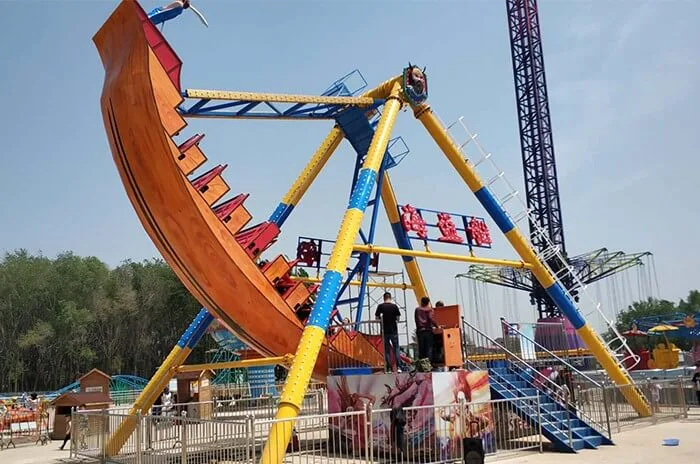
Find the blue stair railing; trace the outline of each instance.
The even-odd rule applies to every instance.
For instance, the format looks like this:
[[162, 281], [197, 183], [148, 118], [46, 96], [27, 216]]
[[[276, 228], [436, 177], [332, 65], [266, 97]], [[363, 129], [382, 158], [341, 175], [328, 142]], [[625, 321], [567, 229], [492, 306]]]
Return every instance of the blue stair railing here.
[[607, 404], [586, 411], [578, 401], [577, 393], [584, 390], [595, 393], [591, 395], [605, 402], [606, 398], [603, 385], [552, 351], [520, 331], [516, 325], [508, 323], [505, 319], [500, 319], [504, 332], [505, 346], [512, 346], [513, 337], [520, 344], [526, 344], [530, 346], [521, 350], [521, 357], [529, 364], [541, 371], [544, 368], [552, 368], [564, 370], [569, 378], [570, 395], [568, 403], [575, 408], [577, 415], [593, 428], [609, 439], [611, 438], [611, 431], [609, 410]]
[[[512, 400], [511, 406], [514, 413], [527, 420], [538, 423], [544, 436], [560, 451], [573, 452], [585, 448], [595, 449], [600, 445], [612, 443], [608, 436], [588, 424], [578, 415], [575, 406], [569, 403], [565, 388], [555, 382], [498, 342], [462, 319], [463, 345], [464, 357], [467, 367], [488, 370], [492, 396], [496, 399]], [[539, 411], [531, 405], [524, 405], [518, 398], [538, 396]]]

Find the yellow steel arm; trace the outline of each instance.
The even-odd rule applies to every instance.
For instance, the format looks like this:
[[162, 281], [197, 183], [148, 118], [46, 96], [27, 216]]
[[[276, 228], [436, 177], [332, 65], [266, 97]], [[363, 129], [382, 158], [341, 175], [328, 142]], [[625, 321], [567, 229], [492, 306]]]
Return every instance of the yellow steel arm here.
[[261, 464], [281, 464], [284, 459], [285, 451], [292, 435], [294, 420], [298, 415], [315, 364], [326, 334], [329, 318], [339, 291], [343, 273], [352, 253], [352, 245], [359, 231], [368, 198], [361, 193], [376, 181], [376, 176], [385, 154], [392, 128], [403, 102], [400, 97], [401, 86], [396, 82], [391, 85], [391, 91], [368, 150], [348, 207], [341, 223], [337, 238], [329, 259], [319, 294], [302, 335], [293, 364], [289, 372], [281, 397], [276, 417], [278, 421], [272, 424], [261, 458]]
[[294, 356], [290, 354], [282, 356], [234, 361], [218, 363], [210, 363], [187, 365], [183, 365], [176, 368], [176, 372], [195, 372], [209, 369], [214, 370], [227, 369], [244, 368], [275, 365], [280, 364], [289, 367], [293, 361]]
[[394, 255], [419, 257], [446, 260], [466, 262], [470, 263], [490, 265], [524, 269], [532, 269], [532, 265], [528, 264], [523, 261], [516, 261], [477, 257], [417, 250], [409, 250], [371, 245], [354, 245], [353, 250], [361, 252], [370, 253], [377, 252], [375, 253]]
[[[406, 284], [395, 283], [371, 282], [367, 282], [366, 287], [381, 288], [410, 289], [414, 287]], [[314, 283], [318, 283], [322, 282], [322, 279], [318, 278], [292, 276], [290, 279], [305, 282]], [[354, 280], [347, 283], [351, 286], [360, 286], [363, 282]]]
[[369, 106], [375, 103], [375, 99], [370, 97], [349, 97], [282, 94], [261, 93], [251, 92], [186, 89], [186, 96], [189, 98], [214, 99], [218, 100], [271, 102], [284, 103], [300, 103], [323, 104], [345, 105], [354, 106]]
[[[382, 202], [389, 221], [392, 227], [397, 243], [400, 247], [410, 248], [410, 242], [401, 244], [402, 237], [396, 234], [404, 233], [398, 229], [401, 227], [397, 201], [389, 175], [385, 170], [383, 177], [381, 196]], [[414, 295], [418, 304], [422, 297], [428, 296], [428, 293], [417, 260], [411, 258], [402, 260], [412, 286]]]

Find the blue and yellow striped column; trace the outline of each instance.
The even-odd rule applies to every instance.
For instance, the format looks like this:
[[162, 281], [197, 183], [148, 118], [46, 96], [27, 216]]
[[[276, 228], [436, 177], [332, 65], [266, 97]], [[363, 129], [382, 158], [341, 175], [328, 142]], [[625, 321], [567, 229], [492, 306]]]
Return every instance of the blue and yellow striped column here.
[[129, 415], [116, 429], [106, 446], [106, 452], [108, 456], [115, 456], [121, 449], [136, 428], [136, 413], [146, 414], [175, 373], [175, 369], [183, 363], [204, 334], [214, 318], [206, 309], [202, 308], [186, 330], [138, 397], [129, 412]]
[[[408, 250], [412, 250], [412, 246], [406, 232], [403, 228], [400, 219], [397, 202], [394, 190], [390, 180], [388, 172], [384, 172], [381, 193], [381, 198], [397, 244], [398, 248]], [[421, 297], [429, 296], [417, 261], [414, 256], [402, 256], [403, 262], [413, 289], [414, 294], [418, 303], [420, 303]]]
[[[482, 182], [475, 170], [464, 158], [457, 145], [427, 104], [414, 107], [414, 113], [434, 139], [445, 155], [523, 260], [532, 265], [532, 272], [556, 305], [569, 320], [581, 338], [617, 386], [634, 385], [633, 381], [627, 372], [622, 369], [600, 338], [586, 322], [576, 306], [566, 294], [563, 286], [552, 275], [536, 255], [529, 243], [521, 233], [487, 187]], [[647, 401], [637, 388], [621, 388], [622, 393], [640, 416], [649, 416], [651, 412]]]
[[282, 463], [292, 432], [294, 419], [298, 416], [303, 399], [328, 327], [330, 316], [335, 304], [347, 264], [356, 238], [385, 153], [393, 126], [402, 104], [400, 97], [400, 85], [395, 82], [385, 104], [383, 112], [354, 187], [321, 283], [317, 298], [298, 346], [297, 351], [282, 393], [276, 417], [280, 422], [273, 423], [261, 459], [262, 464], [278, 464]]
[[344, 135], [341, 129], [336, 125], [332, 129], [328, 135], [321, 144], [270, 217], [268, 221], [276, 223], [280, 227], [281, 227], [323, 168], [343, 139]]

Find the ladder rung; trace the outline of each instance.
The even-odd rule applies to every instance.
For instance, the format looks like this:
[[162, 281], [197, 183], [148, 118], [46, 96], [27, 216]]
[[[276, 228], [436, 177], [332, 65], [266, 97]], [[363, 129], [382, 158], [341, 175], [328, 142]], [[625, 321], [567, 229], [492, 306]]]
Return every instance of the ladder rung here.
[[474, 165], [475, 168], [479, 166], [481, 163], [485, 161], [491, 157], [491, 153], [487, 153], [487, 154], [477, 161]]
[[513, 218], [513, 222], [517, 223], [523, 219], [524, 218], [528, 216], [528, 211], [526, 210], [524, 210], [519, 213]]
[[555, 274], [557, 277], [558, 278], [562, 278], [571, 272], [568, 270], [570, 269], [564, 268], [562, 269], [561, 269]]
[[502, 171], [488, 181], [487, 184], [489, 186], [496, 182], [497, 181], [503, 176], [504, 172]]
[[466, 139], [466, 141], [459, 146], [460, 150], [465, 147], [473, 140], [477, 137], [475, 135], [470, 137]]
[[538, 238], [545, 237], [546, 235], [544, 230], [542, 229], [536, 229], [536, 231], [534, 235], [533, 233], [533, 238], [537, 239]]
[[540, 258], [547, 257], [547, 259], [556, 255], [556, 250], [550, 247], [548, 247], [539, 252], [538, 255]]
[[518, 195], [518, 191], [514, 191], [504, 196], [500, 201], [501, 205], [503, 205]]

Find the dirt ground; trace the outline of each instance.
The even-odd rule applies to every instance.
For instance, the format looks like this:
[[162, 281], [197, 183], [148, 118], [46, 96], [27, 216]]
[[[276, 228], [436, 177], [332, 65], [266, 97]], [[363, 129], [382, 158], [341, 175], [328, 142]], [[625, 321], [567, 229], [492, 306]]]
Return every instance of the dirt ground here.
[[[509, 459], [487, 458], [487, 462], [497, 462], [501, 464], [563, 464], [645, 464], [655, 462], [697, 462], [698, 450], [696, 441], [700, 434], [700, 419], [662, 423], [655, 425], [643, 425], [612, 436], [616, 446], [601, 447], [597, 450], [584, 450], [570, 455], [552, 452], [523, 454]], [[62, 451], [58, 449], [62, 441], [54, 441], [45, 446], [24, 445], [14, 449], [0, 450], [0, 463], [5, 464], [65, 464], [81, 462], [69, 459], [68, 449]], [[673, 447], [662, 446], [662, 440], [668, 438], [676, 438], [680, 440], [679, 446]]]

